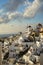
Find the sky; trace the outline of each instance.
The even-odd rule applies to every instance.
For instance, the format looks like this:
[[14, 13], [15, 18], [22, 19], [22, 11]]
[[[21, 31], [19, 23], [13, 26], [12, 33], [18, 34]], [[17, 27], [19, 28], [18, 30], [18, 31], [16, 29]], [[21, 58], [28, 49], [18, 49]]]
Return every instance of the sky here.
[[34, 27], [39, 23], [43, 24], [43, 0], [0, 0], [0, 34], [5, 34], [16, 33], [22, 31], [20, 32], [25, 31], [25, 29], [27, 25], [28, 23], [28, 25], [32, 25]]

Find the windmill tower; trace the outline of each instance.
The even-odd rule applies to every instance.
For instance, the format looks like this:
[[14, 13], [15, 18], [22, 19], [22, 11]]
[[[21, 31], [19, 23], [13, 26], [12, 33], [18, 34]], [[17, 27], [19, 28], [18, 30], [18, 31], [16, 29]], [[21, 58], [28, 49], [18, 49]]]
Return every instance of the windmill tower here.
[[0, 42], [0, 65], [2, 65], [2, 44]]
[[32, 30], [32, 27], [27, 24], [27, 38], [29, 36]]

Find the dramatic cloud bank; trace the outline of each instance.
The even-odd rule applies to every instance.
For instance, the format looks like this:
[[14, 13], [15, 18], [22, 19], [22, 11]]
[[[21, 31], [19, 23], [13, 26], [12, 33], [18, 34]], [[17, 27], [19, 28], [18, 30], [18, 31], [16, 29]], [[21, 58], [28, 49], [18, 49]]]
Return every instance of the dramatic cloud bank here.
[[[13, 19], [16, 20], [14, 19], [25, 18], [23, 19], [29, 18], [27, 19], [31, 18], [35, 17], [35, 16], [38, 12], [42, 12], [43, 8], [42, 4], [43, 6], [43, 0], [35, 0], [32, 2], [27, 1], [29, 0], [10, 0], [4, 5], [6, 12], [6, 13], [0, 16], [0, 23], [7, 23]], [[24, 5], [26, 6], [23, 12], [21, 12], [21, 13], [16, 10], [20, 7], [18, 6], [21, 6]], [[0, 10], [0, 13], [4, 12], [2, 11], [4, 10]]]

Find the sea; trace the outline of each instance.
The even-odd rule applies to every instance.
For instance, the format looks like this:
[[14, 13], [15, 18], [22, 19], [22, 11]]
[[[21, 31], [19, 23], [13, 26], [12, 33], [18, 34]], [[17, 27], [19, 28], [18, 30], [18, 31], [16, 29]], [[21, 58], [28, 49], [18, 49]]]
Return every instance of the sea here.
[[0, 34], [0, 38], [8, 37], [11, 36], [15, 36], [17, 34]]

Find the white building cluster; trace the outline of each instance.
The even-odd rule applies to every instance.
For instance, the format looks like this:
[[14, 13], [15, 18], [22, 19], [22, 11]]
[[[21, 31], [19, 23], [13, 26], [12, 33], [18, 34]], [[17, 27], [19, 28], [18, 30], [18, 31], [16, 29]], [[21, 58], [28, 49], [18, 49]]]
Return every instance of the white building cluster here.
[[[31, 64], [33, 64], [31, 65], [41, 62], [39, 61], [40, 59], [40, 54], [43, 53], [43, 26], [40, 24], [38, 24], [37, 28], [34, 30], [31, 26], [27, 26], [27, 31], [26, 31], [20, 35], [16, 35], [16, 37], [11, 36], [5, 39], [4, 40], [4, 41], [2, 45], [4, 46], [2, 48], [3, 60], [1, 61], [5, 62], [5, 59], [9, 65], [14, 65], [19, 64], [17, 65], [21, 64], [20, 65], [23, 63], [25, 64], [23, 65], [26, 65], [29, 64], [27, 65]], [[36, 31], [37, 31], [37, 32], [36, 33]]]

